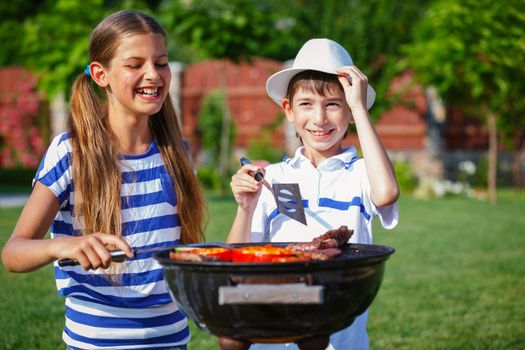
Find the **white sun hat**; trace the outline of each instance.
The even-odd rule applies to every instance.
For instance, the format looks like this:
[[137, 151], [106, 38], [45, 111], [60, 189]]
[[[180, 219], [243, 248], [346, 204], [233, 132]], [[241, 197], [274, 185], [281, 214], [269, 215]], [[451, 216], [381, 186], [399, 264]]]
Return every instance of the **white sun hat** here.
[[[323, 37], [318, 39], [311, 39], [304, 44], [298, 53], [293, 63], [292, 68], [282, 70], [269, 77], [266, 83], [266, 89], [269, 96], [279, 105], [281, 105], [281, 100], [285, 98], [290, 80], [297, 74], [304, 71], [311, 70], [337, 75], [336, 68], [344, 66], [352, 66], [353, 62], [351, 57], [345, 49], [335, 41]], [[367, 95], [367, 109], [370, 109], [374, 103], [376, 94], [374, 89], [368, 84]]]

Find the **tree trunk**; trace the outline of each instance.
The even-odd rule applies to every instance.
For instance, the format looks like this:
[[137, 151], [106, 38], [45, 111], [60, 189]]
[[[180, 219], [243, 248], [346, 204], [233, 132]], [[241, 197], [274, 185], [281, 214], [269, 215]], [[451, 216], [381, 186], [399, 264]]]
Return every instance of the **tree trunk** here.
[[487, 114], [487, 123], [489, 135], [488, 167], [488, 194], [489, 200], [494, 204], [497, 200], [497, 163], [498, 149], [497, 130], [496, 115], [488, 108], [486, 108]]
[[522, 170], [521, 172], [522, 167], [522, 163], [525, 162], [525, 143], [522, 139], [518, 144], [517, 149], [513, 156], [513, 181], [515, 190], [519, 191], [523, 188]]

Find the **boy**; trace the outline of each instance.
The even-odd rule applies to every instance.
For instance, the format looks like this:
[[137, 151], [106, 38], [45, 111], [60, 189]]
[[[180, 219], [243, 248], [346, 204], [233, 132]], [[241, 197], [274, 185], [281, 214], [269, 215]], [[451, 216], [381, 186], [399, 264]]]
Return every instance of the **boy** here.
[[[372, 219], [378, 215], [383, 226], [389, 229], [396, 226], [398, 219], [397, 203], [399, 189], [392, 164], [370, 121], [368, 111], [375, 99], [375, 92], [368, 84], [368, 79], [353, 63], [347, 51], [337, 43], [328, 39], [312, 39], [305, 43], [295, 58], [292, 68], [275, 73], [267, 80], [267, 91], [270, 97], [283, 108], [288, 121], [294, 125], [303, 145], [298, 148], [293, 158], [286, 158], [282, 162], [268, 166], [265, 171], [265, 178], [270, 183], [299, 183], [307, 220], [306, 226], [278, 212], [273, 196], [268, 190], [262, 190], [262, 183], [255, 180], [251, 174], [264, 170], [252, 164], [245, 165], [232, 177], [231, 188], [238, 205], [237, 213], [227, 240], [228, 243], [269, 241], [276, 242], [309, 241], [330, 229], [345, 225], [355, 231], [350, 242], [372, 244]], [[366, 331], [367, 311], [357, 318], [351, 326], [332, 335], [328, 349], [342, 350], [370, 348]], [[355, 123], [363, 157], [358, 159], [355, 147], [343, 148], [342, 143], [350, 123]], [[294, 344], [280, 345], [254, 345], [250, 349], [296, 349]]]

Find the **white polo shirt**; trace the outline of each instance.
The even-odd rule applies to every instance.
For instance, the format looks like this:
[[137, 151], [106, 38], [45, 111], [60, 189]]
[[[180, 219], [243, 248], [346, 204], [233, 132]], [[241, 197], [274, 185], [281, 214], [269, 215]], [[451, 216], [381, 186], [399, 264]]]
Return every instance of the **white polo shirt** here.
[[[342, 153], [325, 160], [315, 168], [304, 155], [304, 147], [299, 147], [293, 158], [285, 158], [282, 162], [269, 165], [266, 169], [265, 179], [271, 184], [278, 183], [298, 183], [300, 189], [306, 216], [307, 226], [300, 223], [279, 212], [272, 194], [267, 189], [263, 188], [253, 217], [251, 238], [253, 242], [269, 241], [274, 242], [295, 242], [310, 241], [331, 228], [335, 229], [345, 225], [354, 230], [350, 243], [372, 244], [372, 223], [375, 216], [379, 217], [383, 227], [390, 229], [398, 224], [398, 212], [397, 203], [378, 209], [372, 202], [370, 196], [370, 187], [363, 158], [358, 160], [355, 147], [344, 149]], [[357, 317], [351, 326], [332, 335], [328, 349], [342, 350], [369, 349], [368, 337], [366, 332], [367, 312]], [[295, 344], [269, 345], [256, 344], [250, 350], [274, 349], [298, 349]]]
[[282, 162], [269, 165], [266, 169], [265, 179], [271, 184], [278, 183], [298, 183], [300, 189], [306, 216], [307, 226], [300, 223], [279, 212], [272, 194], [264, 187], [253, 217], [251, 238], [253, 242], [269, 241], [278, 242], [309, 241], [327, 231], [329, 226], [337, 228], [344, 224], [355, 231], [350, 242], [368, 244], [372, 244], [372, 223], [375, 216], [379, 217], [383, 226], [388, 229], [395, 227], [398, 221], [397, 203], [383, 208], [376, 208], [370, 198], [370, 187], [363, 158], [358, 160], [355, 148], [351, 147], [343, 150], [343, 152], [324, 161], [315, 168], [310, 161], [303, 155], [304, 147], [299, 147], [293, 158], [285, 158]]

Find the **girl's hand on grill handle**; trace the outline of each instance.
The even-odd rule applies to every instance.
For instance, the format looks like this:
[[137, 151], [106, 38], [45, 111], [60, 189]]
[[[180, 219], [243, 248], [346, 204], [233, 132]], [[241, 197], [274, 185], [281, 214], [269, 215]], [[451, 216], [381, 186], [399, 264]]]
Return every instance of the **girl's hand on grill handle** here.
[[89, 235], [77, 237], [56, 239], [56, 243], [54, 248], [58, 259], [72, 259], [77, 260], [84, 270], [96, 269], [101, 267], [108, 268], [111, 262], [111, 257], [108, 245], [112, 245], [111, 249], [119, 249], [125, 252], [127, 257], [133, 257], [133, 251], [127, 243], [121, 237], [109, 234], [99, 233], [95, 233]]

